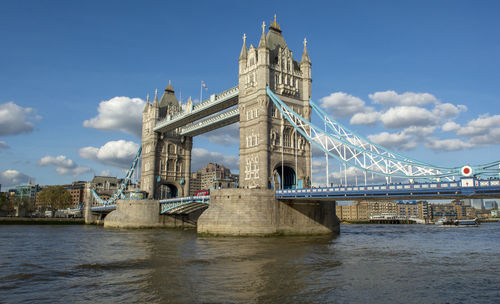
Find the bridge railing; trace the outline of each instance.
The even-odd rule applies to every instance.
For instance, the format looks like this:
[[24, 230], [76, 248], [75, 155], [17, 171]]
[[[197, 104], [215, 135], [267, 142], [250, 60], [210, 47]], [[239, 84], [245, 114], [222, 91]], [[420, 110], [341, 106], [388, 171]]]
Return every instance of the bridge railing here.
[[207, 99], [202, 102], [198, 103], [197, 105], [193, 106], [193, 111], [203, 108], [212, 102], [216, 101], [220, 99], [224, 99], [225, 97], [235, 95], [233, 94], [238, 94], [239, 90], [239, 86], [235, 86], [231, 88], [220, 93], [215, 95], [215, 99]]
[[338, 197], [342, 196], [347, 197], [372, 196], [378, 196], [381, 194], [388, 196], [392, 195], [397, 196], [403, 194], [415, 195], [422, 194], [431, 193], [439, 195], [471, 195], [475, 193], [486, 194], [490, 190], [500, 190], [500, 180], [496, 179], [488, 180], [481, 180], [470, 178], [464, 178], [459, 181], [447, 182], [425, 183], [393, 184], [354, 186], [344, 186], [297, 189], [288, 189], [276, 190], [276, 198], [283, 198], [320, 197]]
[[181, 197], [166, 199], [164, 199], [159, 201], [160, 204], [177, 202], [196, 201], [209, 200], [210, 198], [209, 194], [204, 196], [197, 196]]

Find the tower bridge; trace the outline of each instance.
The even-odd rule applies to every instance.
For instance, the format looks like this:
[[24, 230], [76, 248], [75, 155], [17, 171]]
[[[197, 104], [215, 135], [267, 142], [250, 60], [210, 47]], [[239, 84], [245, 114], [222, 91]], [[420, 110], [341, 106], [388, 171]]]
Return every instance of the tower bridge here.
[[[373, 143], [352, 131], [333, 119], [311, 100], [311, 63], [305, 38], [301, 61], [296, 60], [287, 45], [280, 26], [275, 19], [267, 29], [264, 23], [258, 45], [248, 47], [245, 34], [238, 62], [238, 85], [208, 98], [195, 105], [190, 99], [183, 105], [177, 100], [173, 86], [169, 83], [160, 98], [156, 92], [152, 103], [148, 100], [143, 112], [141, 169], [140, 188], [148, 194], [148, 200], [124, 201], [117, 200], [107, 201], [88, 212], [111, 212], [106, 218], [110, 226], [121, 226], [134, 222], [160, 224], [166, 220], [160, 214], [197, 223], [198, 232], [216, 234], [256, 235], [277, 233], [304, 234], [318, 234], [338, 232], [339, 226], [333, 202], [339, 200], [374, 197], [429, 198], [488, 196], [500, 195], [500, 186], [494, 183], [476, 185], [475, 176], [498, 176], [500, 161], [477, 166], [461, 166], [450, 168], [432, 165], [406, 157]], [[239, 189], [214, 189], [208, 197], [189, 197], [193, 137], [239, 121]], [[392, 187], [383, 185], [347, 187], [312, 188], [311, 151], [312, 145], [324, 152], [327, 162], [331, 158], [362, 170], [365, 174], [370, 173], [385, 176], [388, 182], [393, 176], [409, 180], [408, 184]], [[461, 177], [467, 178], [473, 186], [469, 187], [452, 180]], [[322, 126], [315, 125], [311, 119], [314, 113]], [[328, 165], [325, 172], [328, 184]], [[416, 180], [423, 180], [417, 187]], [[138, 162], [134, 161], [132, 172]]]

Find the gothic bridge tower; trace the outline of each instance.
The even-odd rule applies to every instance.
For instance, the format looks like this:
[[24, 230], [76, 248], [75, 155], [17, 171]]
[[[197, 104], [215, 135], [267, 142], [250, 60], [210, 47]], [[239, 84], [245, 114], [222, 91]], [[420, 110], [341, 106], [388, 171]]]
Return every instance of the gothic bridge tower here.
[[294, 60], [292, 51], [288, 48], [279, 25], [275, 17], [266, 34], [265, 24], [262, 25], [262, 33], [257, 49], [252, 44], [247, 50], [245, 34], [243, 38], [243, 45], [239, 59], [239, 102], [240, 124], [240, 188], [252, 188], [271, 189], [301, 187], [310, 187], [311, 175], [311, 146], [300, 133], [296, 132], [290, 123], [283, 118], [266, 93], [266, 85], [283, 101], [296, 112], [310, 121], [311, 109], [309, 102], [311, 94], [311, 63], [307, 50], [307, 42], [304, 38], [304, 49], [300, 62]]
[[176, 130], [160, 133], [153, 130], [157, 121], [181, 111], [181, 106], [175, 95], [174, 89], [169, 82], [159, 102], [156, 90], [154, 100], [152, 104], [147, 100], [143, 113], [142, 136], [142, 156], [141, 179], [141, 189], [148, 193], [149, 198], [158, 199], [189, 195], [191, 161], [192, 137], [178, 135]]

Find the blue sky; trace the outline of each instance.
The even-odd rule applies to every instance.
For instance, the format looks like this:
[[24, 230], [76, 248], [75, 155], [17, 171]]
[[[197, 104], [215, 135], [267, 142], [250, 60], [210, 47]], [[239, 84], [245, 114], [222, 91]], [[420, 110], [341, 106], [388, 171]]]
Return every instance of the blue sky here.
[[[285, 38], [296, 59], [300, 60], [305, 36], [312, 63], [312, 97], [336, 118], [371, 139], [411, 157], [436, 165], [455, 166], [484, 163], [500, 159], [500, 17], [500, 4], [496, 1], [306, 1], [253, 1], [251, 6], [235, 1], [1, 1], [0, 6], [0, 180], [3, 189], [26, 182], [30, 178], [41, 184], [58, 184], [91, 179], [94, 174], [122, 176], [141, 140], [137, 136], [141, 109], [147, 94], [153, 95], [157, 87], [161, 93], [170, 79], [178, 97], [199, 99], [201, 79], [209, 87], [207, 94], [220, 92], [237, 84], [237, 63], [244, 32], [248, 36], [247, 44], [258, 44], [262, 20], [269, 24], [276, 12]], [[193, 168], [197, 169], [206, 160], [217, 160], [237, 171], [237, 129], [233, 126], [196, 138]], [[324, 158], [315, 160], [315, 172], [320, 172]], [[339, 165], [332, 164], [331, 174], [334, 178]], [[322, 182], [322, 173], [318, 173], [317, 182]]]

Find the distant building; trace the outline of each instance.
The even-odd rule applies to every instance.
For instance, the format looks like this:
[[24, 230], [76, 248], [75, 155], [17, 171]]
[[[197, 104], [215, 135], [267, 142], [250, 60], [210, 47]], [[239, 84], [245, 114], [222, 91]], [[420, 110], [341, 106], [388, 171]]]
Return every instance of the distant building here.
[[432, 204], [431, 209], [432, 219], [438, 219], [444, 216], [444, 217], [460, 219], [471, 217], [468, 211], [471, 207], [465, 206], [463, 202], [459, 200], [455, 200], [448, 204]]
[[426, 201], [411, 202], [379, 201], [360, 201], [350, 205], [340, 206], [336, 206], [336, 214], [339, 219], [344, 220], [368, 220], [372, 217], [377, 216], [393, 217], [412, 218], [426, 219], [429, 218], [429, 205]]
[[40, 190], [41, 192], [41, 186], [37, 184], [30, 184], [26, 185], [17, 186], [12, 190], [11, 188], [10, 192], [12, 196], [12, 191], [14, 192], [14, 196], [21, 199], [27, 197], [35, 201], [36, 197], [36, 195]]
[[76, 208], [84, 202], [84, 191], [86, 182], [82, 181], [76, 181], [69, 185], [63, 185], [64, 188], [71, 194], [72, 198], [72, 208]]
[[[94, 189], [101, 199], [106, 200], [110, 198], [115, 192], [118, 188], [123, 180], [115, 177], [101, 176], [95, 176], [90, 183], [91, 183], [91, 188]], [[97, 204], [94, 200], [94, 205]]]
[[398, 215], [399, 217], [408, 218], [412, 218], [425, 219], [429, 218], [429, 206], [428, 202], [424, 201], [417, 201], [419, 202], [414, 201], [406, 202], [401, 201], [399, 202], [398, 203]]
[[471, 207], [473, 207], [473, 208], [481, 210], [484, 209], [483, 199], [471, 199]]
[[204, 189], [234, 188], [238, 188], [238, 175], [231, 173], [229, 169], [222, 165], [214, 163], [209, 163], [199, 170], [195, 172], [191, 173], [190, 186], [190, 194], [193, 195], [196, 191]]
[[358, 206], [357, 204], [353, 204], [351, 205], [337, 205], [336, 208], [336, 213], [337, 217], [341, 220], [358, 220]]
[[496, 201], [492, 200], [490, 201], [484, 201], [484, 209], [489, 210], [493, 209], [497, 209], [498, 207], [498, 205]]

